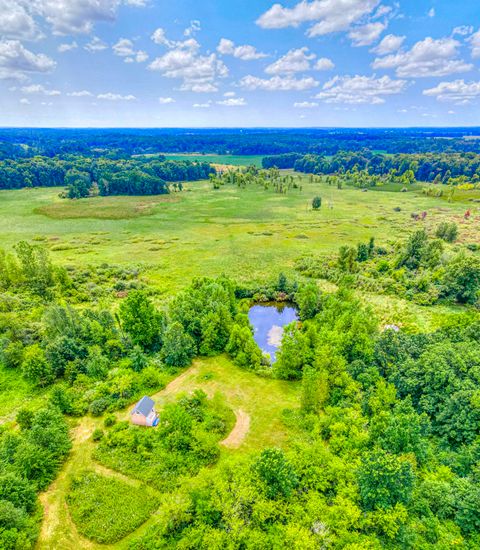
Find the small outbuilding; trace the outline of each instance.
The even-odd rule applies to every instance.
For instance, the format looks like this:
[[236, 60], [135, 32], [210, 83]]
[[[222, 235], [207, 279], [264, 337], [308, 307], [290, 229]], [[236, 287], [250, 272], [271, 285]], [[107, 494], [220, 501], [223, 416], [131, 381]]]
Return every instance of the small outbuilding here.
[[133, 424], [142, 426], [155, 427], [158, 423], [158, 415], [155, 409], [155, 403], [149, 396], [145, 396], [136, 404], [131, 413], [131, 420]]

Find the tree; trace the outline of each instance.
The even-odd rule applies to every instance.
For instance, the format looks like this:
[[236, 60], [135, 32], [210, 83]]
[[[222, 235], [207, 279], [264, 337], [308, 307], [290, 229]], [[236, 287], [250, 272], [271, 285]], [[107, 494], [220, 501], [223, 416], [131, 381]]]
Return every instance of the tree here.
[[384, 509], [392, 507], [399, 503], [406, 504], [410, 501], [415, 480], [415, 475], [411, 463], [383, 450], [375, 450], [367, 453], [363, 458], [357, 476], [362, 506], [367, 510]]
[[36, 503], [36, 495], [34, 490], [29, 482], [12, 473], [5, 473], [0, 479], [0, 501], [9, 501], [17, 508], [22, 508], [26, 513], [31, 513], [34, 511]]
[[463, 252], [461, 252], [450, 261], [446, 268], [443, 282], [445, 287], [444, 294], [453, 297], [458, 303], [474, 304], [478, 301], [480, 286], [480, 259], [472, 255], [468, 255]]
[[137, 290], [130, 293], [120, 307], [120, 317], [123, 328], [130, 336], [134, 344], [141, 346], [144, 350], [153, 351], [159, 349], [161, 342], [161, 333], [162, 325], [160, 316], [144, 291]]
[[25, 349], [24, 358], [22, 364], [22, 372], [25, 378], [37, 385], [43, 387], [53, 382], [54, 376], [51, 365], [47, 362], [44, 351], [38, 344], [31, 345]]
[[91, 183], [91, 179], [89, 173], [75, 169], [71, 169], [66, 172], [64, 184], [67, 186], [67, 197], [71, 199], [83, 198], [88, 196], [90, 191]]
[[181, 368], [189, 365], [194, 355], [195, 348], [194, 346], [194, 342], [190, 335], [186, 333], [182, 325], [178, 322], [174, 322], [168, 325], [164, 335], [164, 339], [162, 352], [164, 361], [168, 366], [179, 367]]
[[20, 241], [15, 247], [16, 254], [20, 262], [22, 274], [25, 284], [29, 288], [35, 293], [41, 296], [48, 295], [48, 291], [54, 284], [53, 269], [49, 259], [48, 252], [44, 247], [36, 245], [31, 245], [24, 241]]
[[316, 282], [311, 282], [300, 286], [295, 296], [295, 300], [298, 305], [300, 318], [304, 320], [313, 318], [320, 310], [321, 306], [321, 293]]
[[329, 389], [328, 378], [328, 373], [320, 371], [311, 367], [306, 367], [303, 372], [302, 382], [301, 405], [302, 411], [306, 413], [318, 413], [328, 398]]
[[276, 377], [286, 380], [298, 380], [302, 378], [302, 372], [307, 365], [311, 364], [312, 358], [312, 350], [310, 349], [308, 337], [299, 329], [297, 321], [283, 328], [284, 330], [281, 346], [277, 354], [276, 361], [273, 366], [273, 371]]
[[274, 448], [270, 448], [262, 451], [259, 457], [253, 463], [252, 468], [263, 486], [266, 494], [268, 498], [275, 499], [282, 497], [287, 498], [291, 495], [293, 491], [298, 485], [298, 479], [292, 464], [287, 460], [282, 450]]
[[225, 350], [232, 356], [235, 363], [239, 367], [251, 370], [258, 370], [262, 363], [262, 354], [253, 337], [251, 329], [249, 325], [243, 325], [236, 323], [233, 326], [228, 343]]
[[315, 210], [321, 209], [322, 201], [321, 197], [317, 196], [315, 196], [312, 201], [312, 208]]

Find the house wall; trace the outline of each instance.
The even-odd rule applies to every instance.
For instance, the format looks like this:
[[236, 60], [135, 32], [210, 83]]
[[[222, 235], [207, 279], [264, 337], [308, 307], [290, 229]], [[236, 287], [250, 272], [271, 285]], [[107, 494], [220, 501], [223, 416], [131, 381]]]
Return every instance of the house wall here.
[[147, 424], [147, 419], [143, 415], [136, 413], [131, 415], [131, 420], [133, 424], [137, 425], [146, 426]]

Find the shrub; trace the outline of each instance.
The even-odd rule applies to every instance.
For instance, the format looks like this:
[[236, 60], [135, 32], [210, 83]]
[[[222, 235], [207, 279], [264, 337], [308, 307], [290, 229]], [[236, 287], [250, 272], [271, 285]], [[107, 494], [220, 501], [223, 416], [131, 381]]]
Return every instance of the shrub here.
[[108, 399], [106, 398], [100, 398], [95, 400], [91, 403], [89, 407], [89, 411], [92, 416], [100, 416], [106, 410], [110, 403]]
[[320, 209], [322, 202], [322, 201], [321, 197], [317, 196], [313, 198], [312, 203], [312, 207], [315, 211], [316, 210]]
[[104, 426], [108, 428], [116, 424], [116, 419], [114, 415], [112, 414], [110, 414], [106, 416], [104, 420]]
[[93, 431], [92, 436], [93, 441], [97, 442], [101, 440], [103, 438], [104, 434], [103, 430], [99, 428], [97, 428]]

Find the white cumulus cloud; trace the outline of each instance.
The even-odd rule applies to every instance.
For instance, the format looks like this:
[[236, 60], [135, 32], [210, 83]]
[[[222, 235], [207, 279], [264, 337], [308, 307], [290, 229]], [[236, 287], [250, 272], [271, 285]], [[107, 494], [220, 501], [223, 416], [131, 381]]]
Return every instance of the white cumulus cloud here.
[[376, 47], [371, 50], [374, 53], [381, 56], [389, 54], [398, 51], [402, 45], [406, 38], [406, 36], [402, 36], [391, 34], [387, 34]]
[[86, 44], [85, 43], [84, 49], [92, 53], [96, 53], [97, 52], [102, 51], [108, 48], [108, 45], [99, 38], [95, 36]]
[[449, 101], [457, 103], [467, 103], [480, 97], [480, 82], [472, 82], [466, 83], [463, 78], [458, 80], [447, 82], [441, 82], [436, 86], [423, 91], [423, 95], [435, 97], [440, 101]]
[[386, 23], [378, 22], [371, 22], [364, 25], [356, 27], [350, 31], [348, 36], [352, 41], [353, 46], [357, 47], [370, 45], [378, 40], [378, 39], [387, 26]]
[[268, 91], [289, 91], [293, 90], [300, 91], [307, 90], [318, 86], [319, 82], [311, 77], [296, 78], [292, 76], [281, 77], [277, 75], [268, 79], [264, 79], [250, 75], [248, 75], [240, 79], [239, 86], [248, 90], [256, 90], [258, 89]]
[[230, 107], [235, 107], [246, 106], [247, 104], [245, 99], [243, 98], [237, 98], [233, 97], [223, 100], [217, 101], [217, 104], [220, 105]]
[[460, 43], [451, 37], [436, 39], [428, 37], [423, 40], [416, 43], [410, 50], [398, 52], [398, 53], [375, 59], [372, 65], [374, 69], [395, 69], [397, 76], [402, 77], [426, 77], [445, 76], [450, 74], [469, 71], [473, 66], [458, 57], [458, 50]]
[[292, 49], [273, 63], [268, 66], [265, 70], [266, 73], [275, 75], [280, 74], [291, 74], [299, 72], [305, 72], [311, 70], [328, 70], [334, 67], [333, 62], [327, 58], [321, 58], [314, 62], [317, 58], [316, 54], [310, 53], [308, 47], [304, 47], [296, 49]]
[[116, 93], [108, 92], [106, 93], [98, 94], [96, 99], [111, 101], [132, 101], [137, 100], [135, 96], [130, 94], [128, 95], [123, 95]]
[[320, 105], [316, 102], [302, 101], [304, 102], [295, 102], [293, 106], [295, 107], [293, 108], [305, 109], [309, 109], [314, 108], [319, 106]]
[[48, 96], [57, 96], [62, 94], [59, 90], [51, 90], [46, 88], [40, 84], [33, 84], [21, 87], [21, 92], [27, 94], [40, 94]]
[[9, 78], [23, 80], [31, 73], [47, 73], [52, 71], [56, 66], [56, 62], [45, 54], [36, 54], [25, 48], [19, 40], [0, 40], [0, 79]]
[[170, 104], [175, 103], [175, 99], [171, 97], [159, 97], [158, 100], [160, 104]]
[[321, 92], [315, 97], [329, 103], [366, 104], [380, 104], [385, 102], [384, 97], [399, 94], [405, 90], [407, 83], [405, 80], [394, 80], [387, 76], [379, 78], [356, 75], [357, 76], [336, 76], [325, 84]]
[[310, 2], [306, 0], [302, 0], [292, 8], [288, 8], [276, 3], [257, 20], [257, 24], [262, 28], [275, 29], [290, 27], [297, 27], [304, 23], [313, 23], [306, 32], [310, 36], [320, 36], [335, 32], [349, 30], [352, 24], [371, 14], [380, 5], [380, 0], [314, 0]]
[[242, 45], [238, 46], [231, 40], [222, 37], [217, 47], [217, 52], [223, 55], [230, 55], [236, 58], [246, 61], [255, 60], [267, 57], [266, 53], [258, 52], [254, 46], [250, 45]]

